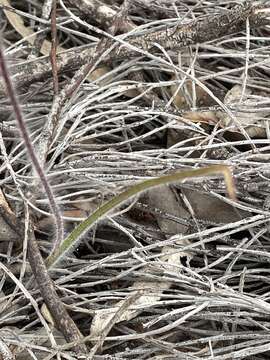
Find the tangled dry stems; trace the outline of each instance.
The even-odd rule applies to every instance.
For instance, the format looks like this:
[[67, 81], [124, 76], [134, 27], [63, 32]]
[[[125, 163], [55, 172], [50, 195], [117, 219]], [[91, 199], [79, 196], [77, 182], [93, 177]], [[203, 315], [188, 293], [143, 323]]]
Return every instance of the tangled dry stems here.
[[[224, 183], [221, 179], [192, 180], [176, 186], [174, 191], [182, 208], [165, 205], [171, 197], [162, 198], [163, 190], [139, 199], [104, 220], [85, 237], [81, 246], [50, 273], [62, 300], [83, 335], [95, 359], [107, 359], [111, 356], [116, 359], [269, 359], [269, 299], [269, 129], [269, 25], [255, 29], [245, 21], [243, 31], [179, 50], [156, 45], [156, 49], [144, 49], [130, 57], [113, 58], [103, 75], [93, 81], [76, 82], [79, 88], [61, 103], [51, 139], [43, 132], [57, 99], [51, 78], [43, 79], [33, 76], [29, 88], [18, 87], [19, 99], [33, 143], [40, 150], [46, 172], [64, 219], [66, 233], [103, 202], [136, 182], [179, 170], [223, 163], [233, 168], [237, 190], [238, 203], [226, 199]], [[67, 344], [56, 327], [46, 325], [47, 315], [39, 310], [44, 301], [33, 285], [26, 255], [27, 238], [23, 241], [1, 241], [2, 291], [0, 349], [5, 360], [4, 351], [14, 353], [18, 359], [76, 359], [72, 344]], [[16, 122], [9, 102], [3, 94], [1, 98], [1, 188], [13, 211], [29, 227], [30, 217], [44, 259], [50, 252], [54, 226], [45, 194], [37, 184], [16, 127]], [[179, 19], [191, 20], [195, 18], [218, 14], [235, 5], [235, 1], [149, 1], [137, 0], [130, 8], [129, 21], [139, 27], [134, 30], [138, 36], [177, 26]], [[82, 48], [94, 50], [104, 31], [110, 33], [110, 23], [84, 18], [72, 1], [64, 3], [69, 12], [59, 5], [57, 23], [59, 44], [67, 49], [74, 62], [67, 72], [58, 72], [59, 89], [64, 89], [81, 63], [76, 62]], [[4, 18], [3, 39], [13, 78], [23, 69], [35, 67], [41, 59], [28, 58], [31, 48]], [[131, 308], [137, 315], [125, 321], [114, 320], [104, 330], [104, 337], [90, 333], [91, 322], [98, 312], [115, 309], [122, 304], [120, 317]], [[42, 10], [39, 3], [13, 1], [11, 5], [21, 10], [26, 26], [37, 29], [40, 24], [38, 16]], [[225, 124], [193, 121], [186, 115], [192, 110], [202, 114], [211, 111], [228, 112], [233, 121]], [[147, 291], [146, 285], [160, 284], [151, 293], [152, 301], [139, 304], [133, 296], [134, 290]], [[242, 85], [242, 98], [235, 103], [225, 103], [225, 94], [236, 85]], [[177, 91], [171, 92], [172, 84], [177, 90], [184, 89], [184, 105], [178, 110], [174, 104]], [[162, 252], [165, 247], [182, 261], [169, 265]], [[200, 105], [198, 87], [206, 86], [208, 103], [204, 99]], [[50, 28], [50, 21], [42, 19], [39, 31], [46, 34]], [[240, 114], [246, 114], [248, 125], [237, 123]], [[250, 118], [258, 136], [249, 136]], [[118, 5], [106, 5], [118, 13]], [[194, 80], [190, 92], [187, 85], [190, 79]], [[52, 67], [46, 59], [48, 69], [45, 78]]]

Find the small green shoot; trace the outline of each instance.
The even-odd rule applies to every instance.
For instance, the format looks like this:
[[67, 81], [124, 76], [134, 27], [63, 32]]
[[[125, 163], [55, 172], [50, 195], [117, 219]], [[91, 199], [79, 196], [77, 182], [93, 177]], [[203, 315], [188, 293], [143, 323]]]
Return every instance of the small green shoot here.
[[222, 165], [215, 165], [205, 168], [188, 170], [147, 180], [137, 184], [131, 187], [113, 198], [100, 207], [90, 215], [87, 219], [83, 221], [67, 236], [59, 247], [47, 258], [46, 263], [49, 269], [53, 267], [67, 254], [78, 245], [81, 239], [90, 229], [96, 222], [100, 220], [117, 207], [133, 197], [151, 188], [174, 183], [190, 178], [213, 175], [223, 175], [229, 196], [231, 199], [236, 200], [235, 188], [232, 175], [228, 166]]

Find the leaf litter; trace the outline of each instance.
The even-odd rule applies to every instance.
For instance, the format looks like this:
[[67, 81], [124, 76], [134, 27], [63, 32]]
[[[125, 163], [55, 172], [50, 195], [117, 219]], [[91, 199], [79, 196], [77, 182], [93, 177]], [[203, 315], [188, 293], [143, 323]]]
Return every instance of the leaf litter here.
[[[39, 77], [39, 72], [31, 73], [31, 64], [39, 64], [39, 57], [50, 53], [50, 21], [42, 17], [42, 3], [0, 0], [0, 4], [5, 14], [2, 18], [3, 44], [32, 142], [44, 160], [46, 173], [63, 216], [66, 236], [80, 222], [108, 200], [138, 182], [178, 171], [222, 164], [229, 166], [233, 171], [238, 201], [227, 198], [224, 180], [220, 177], [197, 178], [147, 191], [97, 223], [49, 274], [54, 281], [57, 292], [80, 330], [89, 349], [89, 359], [268, 359], [270, 354], [269, 255], [269, 111], [269, 23], [256, 28], [250, 19], [237, 31], [179, 49], [157, 42], [148, 50], [115, 58], [109, 63], [97, 64], [61, 106], [52, 138], [47, 143], [44, 134], [56, 97], [50, 75]], [[17, 133], [15, 118], [7, 97], [1, 92], [1, 223], [1, 306], [0, 353], [3, 359], [77, 359], [72, 344], [67, 343], [53, 322], [31, 273], [25, 252], [25, 246], [14, 231], [14, 215], [24, 224], [31, 221], [44, 260], [50, 253], [55, 230], [47, 198], [42, 189], [38, 187], [22, 142]], [[69, 48], [70, 66], [58, 72], [59, 88], [63, 89], [70, 83], [79, 62], [80, 50], [96, 48], [96, 42], [106, 33], [119, 39], [118, 35], [131, 30], [130, 36], [120, 38], [123, 42], [135, 38], [130, 46], [138, 46], [137, 37], [176, 27], [180, 23], [225, 13], [235, 6], [235, 1], [197, 1], [137, 0], [129, 1], [81, 1], [81, 8], [72, 1], [58, 2], [57, 21], [58, 51], [65, 54]], [[15, 79], [21, 68], [28, 69], [28, 86]], [[111, 28], [115, 25], [112, 18], [125, 9], [115, 36]], [[34, 34], [38, 30], [45, 37], [34, 43]], [[269, 10], [269, 1], [257, 2]], [[34, 45], [37, 49], [38, 56], [30, 55]], [[25, 212], [26, 202], [30, 209], [30, 218]], [[13, 12], [7, 10], [10, 5], [17, 11]]]

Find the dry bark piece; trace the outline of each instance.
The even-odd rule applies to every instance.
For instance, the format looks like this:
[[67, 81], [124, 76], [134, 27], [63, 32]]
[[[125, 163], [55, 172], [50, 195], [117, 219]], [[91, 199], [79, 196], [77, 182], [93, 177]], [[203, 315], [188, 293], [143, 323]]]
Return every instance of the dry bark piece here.
[[[42, 296], [51, 313], [56, 324], [63, 333], [68, 341], [79, 341], [83, 339], [83, 337], [76, 325], [69, 315], [64, 305], [58, 296], [55, 289], [54, 284], [49, 275], [41, 254], [32, 229], [29, 230], [28, 245], [28, 249], [27, 253], [31, 268], [39, 287]], [[5, 218], [10, 226], [13, 228], [19, 238], [23, 237], [23, 229], [20, 223], [9, 207], [1, 190], [0, 197], [2, 204], [2, 208], [0, 205], [0, 210], [4, 208], [3, 214], [8, 212], [8, 217]], [[87, 346], [83, 343], [73, 346], [80, 353], [86, 354], [88, 351]]]
[[76, 8], [77, 8], [81, 15], [84, 15], [81, 17], [91, 21], [92, 19], [103, 27], [107, 29], [111, 26], [115, 15], [116, 15], [116, 11], [102, 2], [97, 0], [82, 0], [78, 2], [77, 0], [68, 0], [69, 3]]
[[36, 281], [39, 287], [42, 296], [53, 318], [58, 328], [63, 334], [66, 340], [70, 342], [75, 342], [74, 349], [76, 351], [80, 354], [87, 354], [88, 352], [87, 346], [82, 342], [83, 336], [73, 320], [69, 315], [63, 303], [58, 296], [55, 288], [54, 283], [51, 279], [49, 275], [45, 264], [42, 257], [37, 243], [33, 233], [30, 228], [29, 234], [28, 245], [28, 258]]
[[[83, 337], [75, 323], [69, 315], [64, 305], [58, 296], [54, 286], [54, 284], [49, 275], [41, 254], [32, 229], [30, 227], [28, 235], [28, 246], [27, 253], [31, 268], [37, 282], [42, 296], [52, 315], [54, 320], [58, 327], [63, 333], [66, 339], [71, 342], [76, 341], [80, 342], [83, 338]], [[3, 213], [8, 213], [9, 217], [6, 217], [10, 226], [11, 226], [20, 238], [23, 237], [24, 232], [19, 220], [15, 216], [5, 200], [2, 192], [0, 192], [0, 197], [2, 204], [2, 208], [0, 205], [0, 209], [4, 209]], [[78, 353], [87, 354], [88, 350], [86, 345], [82, 342], [75, 345], [74, 348]]]
[[[249, 17], [249, 23], [251, 28], [257, 28], [270, 23], [270, 21], [267, 15], [267, 11], [258, 11], [264, 9], [263, 5], [254, 4], [247, 2], [236, 6], [222, 14], [208, 16], [183, 24], [182, 23], [173, 28], [166, 28], [162, 31], [155, 31], [145, 35], [131, 37], [128, 42], [131, 45], [148, 52], [157, 51], [156, 43], [167, 49], [177, 50], [190, 45], [207, 42], [221, 37], [225, 35], [233, 34], [242, 31], [246, 29], [246, 21]], [[20, 65], [11, 66], [11, 71], [14, 75], [13, 77], [18, 89], [37, 81], [46, 79], [52, 75], [49, 59], [48, 58]], [[84, 64], [89, 63], [89, 59], [93, 57], [93, 48], [87, 48], [82, 50], [72, 49], [64, 54], [57, 56], [58, 73], [76, 70]], [[115, 48], [104, 60], [106, 64], [110, 63], [115, 59], [119, 60], [128, 58], [137, 53], [133, 49], [121, 46]], [[0, 93], [4, 94], [4, 87], [2, 83], [0, 85]]]
[[[35, 33], [30, 27], [26, 27], [23, 22], [22, 17], [14, 12], [7, 9], [9, 7], [11, 8], [9, 0], [0, 0], [0, 5], [4, 6], [3, 11], [10, 23], [19, 34], [28, 42], [32, 45], [34, 45], [36, 37]], [[95, 70], [89, 75], [88, 80], [91, 81], [95, 81], [105, 74], [111, 70], [108, 66], [105, 65]], [[49, 55], [51, 50], [52, 45], [50, 41], [44, 39], [40, 50], [41, 54], [45, 55]], [[57, 53], [61, 53], [67, 50], [60, 46], [59, 46], [57, 48]], [[51, 70], [51, 66], [50, 62], [48, 62], [48, 71], [51, 72], [47, 75], [52, 76]], [[106, 83], [109, 82], [110, 79], [107, 79]], [[103, 80], [103, 84], [105, 83]], [[48, 60], [49, 61], [49, 57]]]

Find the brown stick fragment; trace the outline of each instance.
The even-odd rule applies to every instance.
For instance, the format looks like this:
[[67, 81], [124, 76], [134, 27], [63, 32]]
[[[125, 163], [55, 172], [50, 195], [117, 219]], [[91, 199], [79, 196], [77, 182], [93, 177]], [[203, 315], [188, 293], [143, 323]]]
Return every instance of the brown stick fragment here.
[[38, 245], [34, 236], [33, 232], [29, 233], [28, 248], [28, 257], [31, 267], [33, 273], [39, 288], [41, 294], [55, 322], [57, 327], [63, 334], [65, 338], [68, 342], [81, 342], [74, 346], [74, 351], [80, 354], [87, 354], [88, 352], [87, 346], [83, 343], [82, 343], [83, 336], [72, 319], [69, 315], [64, 305], [58, 296], [56, 291], [52, 280], [49, 275], [46, 267], [40, 252]]
[[57, 48], [57, 37], [56, 18], [56, 9], [57, 7], [56, 0], [52, 0], [51, 24], [51, 28], [52, 44], [50, 55], [52, 69], [53, 79], [53, 85], [54, 93], [55, 97], [58, 93], [59, 89], [58, 83], [57, 64], [56, 60]]
[[[35, 239], [33, 230], [29, 231], [28, 252], [28, 257], [32, 270], [40, 289], [41, 294], [58, 327], [63, 333], [67, 341], [72, 342], [82, 341], [83, 337], [76, 325], [71, 318], [57, 294], [52, 280], [51, 280]], [[9, 75], [7, 65], [3, 51], [0, 45], [0, 66], [1, 72], [14, 113], [23, 140], [30, 159], [33, 166], [37, 173], [45, 191], [49, 201], [51, 209], [55, 217], [57, 228], [58, 236], [57, 240], [61, 242], [63, 235], [62, 220], [60, 212], [49, 183], [44, 171], [37, 158], [28, 132], [18, 100], [15, 93], [14, 88]], [[23, 233], [19, 225], [19, 221], [14, 217], [10, 216], [8, 224], [22, 237]], [[88, 350], [85, 344], [81, 342], [82, 343], [74, 346], [77, 352], [87, 354]]]
[[[166, 49], [174, 49], [176, 50], [189, 45], [200, 44], [217, 39], [221, 37], [243, 31], [245, 30], [247, 17], [249, 18], [250, 26], [254, 28], [258, 27], [270, 21], [267, 17], [261, 16], [256, 10], [260, 9], [263, 6], [255, 5], [253, 7], [252, 2], [248, 2], [237, 6], [223, 14], [206, 16], [202, 19], [191, 21], [185, 24], [181, 23], [175, 27], [147, 34], [130, 40], [128, 43], [149, 52], [153, 50], [156, 42]], [[120, 49], [119, 53], [119, 57], [129, 57], [131, 52], [129, 48], [125, 47]]]
[[6, 91], [11, 103], [17, 125], [20, 130], [21, 136], [33, 168], [36, 172], [39, 180], [48, 199], [50, 208], [55, 220], [56, 229], [57, 235], [55, 243], [61, 242], [64, 236], [64, 232], [62, 218], [61, 214], [60, 209], [56, 201], [53, 193], [52, 188], [48, 181], [47, 177], [43, 168], [40, 164], [39, 160], [37, 156], [34, 148], [26, 125], [21, 107], [19, 102], [15, 93], [13, 82], [12, 83], [8, 70], [8, 66], [4, 54], [0, 44], [0, 68], [3, 81], [6, 87]]
[[[106, 30], [110, 28], [113, 25], [115, 16], [117, 16], [118, 12], [106, 4], [98, 0], [82, 0], [79, 2], [76, 0], [67, 0], [71, 5], [76, 8], [80, 15], [80, 17], [86, 21], [94, 19], [100, 25]], [[119, 28], [121, 31], [126, 32], [131, 30], [136, 26], [131, 20], [127, 19], [127, 21], [123, 21]]]
[[[82, 66], [79, 70], [77, 70], [70, 82], [62, 89], [59, 95], [55, 99], [47, 122], [46, 122], [41, 135], [39, 146], [39, 154], [42, 162], [46, 163], [45, 162], [48, 151], [54, 135], [56, 133], [62, 109], [64, 105], [73, 95], [77, 90], [83, 81], [93, 70], [94, 65], [106, 50], [112, 43], [109, 38], [102, 38], [97, 44], [95, 51], [93, 53], [94, 55], [90, 58], [88, 62]], [[121, 21], [121, 14], [122, 12], [114, 17], [114, 21], [112, 25], [112, 31], [115, 32], [118, 30], [119, 25]]]
[[[171, 49], [178, 50], [186, 46], [209, 41], [214, 40], [223, 36], [245, 31], [246, 21], [249, 18], [250, 27], [254, 29], [270, 23], [269, 17], [267, 17], [267, 12], [261, 11], [264, 6], [247, 2], [247, 3], [235, 6], [230, 10], [223, 14], [207, 16], [202, 19], [195, 20], [185, 24], [181, 24], [173, 28], [167, 28], [162, 31], [156, 31], [149, 34], [133, 37], [129, 40], [129, 44], [143, 51], [154, 52], [158, 51], [154, 44], [157, 43], [166, 49]], [[34, 82], [43, 80], [51, 76], [51, 69], [47, 57], [34, 62], [30, 62], [19, 65], [18, 64], [11, 66], [11, 70], [18, 89], [28, 85]], [[57, 57], [58, 68], [58, 72], [64, 72], [76, 70], [84, 64], [89, 63], [94, 54], [95, 47], [81, 49], [73, 49]], [[121, 47], [116, 47], [103, 62], [109, 63], [113, 60], [117, 59], [119, 60], [133, 56], [136, 51], [122, 45]], [[0, 84], [0, 94], [4, 92], [3, 84]]]
[[[45, 43], [46, 35], [46, 30], [42, 32], [38, 33], [34, 41], [29, 58], [38, 57], [40, 52], [43, 52], [40, 50], [44, 50], [43, 44]], [[48, 20], [50, 18], [50, 14], [52, 10], [52, 0], [45, 0], [42, 7], [42, 17], [44, 20]], [[38, 28], [38, 32], [39, 31], [45, 28], [44, 24], [41, 23]], [[17, 19], [16, 14], [14, 20]], [[24, 24], [21, 25], [24, 27]]]
[[114, 17], [117, 13], [116, 11], [102, 2], [97, 0], [80, 0], [82, 1], [74, 0], [68, 0], [69, 3], [73, 6], [79, 10], [80, 14], [82, 14], [85, 20], [90, 19], [94, 19], [96, 23], [100, 25], [104, 28], [106, 29], [110, 27], [112, 25]]
[[[30, 225], [28, 236], [28, 259], [33, 273], [39, 288], [41, 294], [54, 320], [57, 327], [63, 334], [68, 342], [80, 342], [80, 344], [74, 346], [74, 350], [80, 353], [87, 354], [88, 350], [86, 346], [82, 341], [83, 337], [76, 325], [69, 315], [64, 305], [58, 296], [52, 280], [49, 275], [45, 264], [39, 249], [33, 230]], [[0, 206], [0, 212], [12, 229], [20, 239], [24, 237], [24, 227], [20, 221], [18, 220], [5, 201], [4, 200], [2, 206]], [[0, 195], [4, 196], [0, 191]]]

